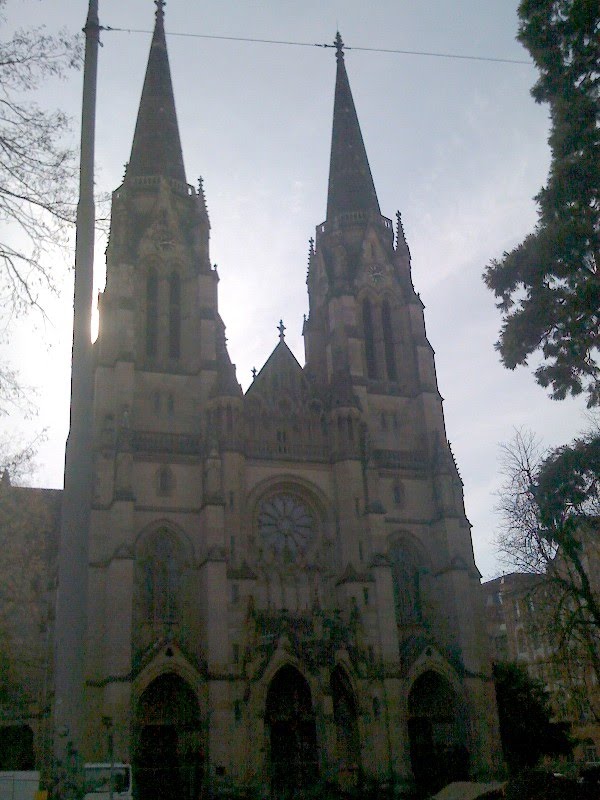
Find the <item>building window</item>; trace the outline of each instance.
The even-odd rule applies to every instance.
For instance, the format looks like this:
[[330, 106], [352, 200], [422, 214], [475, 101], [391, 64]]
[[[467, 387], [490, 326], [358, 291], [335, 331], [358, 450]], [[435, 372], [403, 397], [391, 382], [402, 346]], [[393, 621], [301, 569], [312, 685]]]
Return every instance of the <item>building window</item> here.
[[169, 285], [169, 357], [172, 359], [178, 359], [180, 355], [181, 323], [181, 299], [180, 280], [178, 274], [174, 273], [170, 276]]
[[363, 316], [363, 324], [365, 343], [365, 349], [367, 372], [368, 377], [372, 379], [377, 378], [377, 368], [375, 342], [373, 326], [372, 310], [370, 300], [367, 298], [363, 300], [362, 308]]
[[162, 496], [166, 496], [171, 495], [176, 484], [172, 470], [168, 466], [164, 466], [159, 469], [157, 484], [157, 493]]
[[169, 394], [167, 400], [167, 413], [170, 418], [174, 415], [174, 398], [172, 394]]
[[154, 270], [150, 270], [147, 277], [146, 286], [146, 356], [153, 358], [157, 356], [158, 342], [158, 282], [156, 274]]
[[591, 764], [598, 764], [600, 761], [597, 750], [596, 746], [593, 744], [586, 744], [584, 750], [584, 759], [586, 763]]
[[287, 453], [287, 434], [285, 430], [278, 430], [276, 436], [277, 434], [277, 448], [278, 452], [283, 454]]
[[393, 497], [394, 503], [396, 507], [400, 508], [404, 506], [405, 498], [404, 485], [399, 481], [395, 481], [393, 488]]
[[155, 622], [170, 624], [174, 623], [178, 616], [178, 598], [181, 581], [181, 571], [180, 555], [177, 540], [172, 534], [165, 530], [161, 530], [155, 535], [148, 548], [144, 562], [144, 572], [147, 603], [150, 618]]
[[393, 338], [393, 333], [389, 303], [386, 299], [382, 305], [381, 313], [382, 315], [382, 323], [385, 357], [388, 380], [393, 381], [397, 381], [397, 372], [395, 350]]
[[396, 610], [397, 621], [399, 625], [420, 623], [422, 619], [421, 576], [417, 557], [413, 549], [400, 542], [394, 545], [390, 553], [392, 562], [392, 573]]
[[380, 715], [380, 702], [378, 698], [377, 697], [373, 697], [372, 701], [373, 715], [375, 719], [378, 719]]

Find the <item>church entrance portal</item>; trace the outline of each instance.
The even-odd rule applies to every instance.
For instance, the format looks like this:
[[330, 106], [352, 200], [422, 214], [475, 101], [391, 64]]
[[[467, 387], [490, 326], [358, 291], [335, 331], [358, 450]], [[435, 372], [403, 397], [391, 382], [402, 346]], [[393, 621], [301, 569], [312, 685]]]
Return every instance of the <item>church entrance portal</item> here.
[[202, 740], [198, 702], [193, 692], [184, 680], [173, 674], [165, 674], [153, 681], [141, 695], [136, 712], [136, 728], [137, 738], [134, 765], [134, 776], [138, 800], [196, 800], [200, 795], [202, 779]]
[[411, 764], [415, 780], [419, 787], [433, 793], [452, 781], [468, 780], [469, 770], [469, 757], [466, 745], [467, 739], [465, 716], [461, 701], [448, 681], [436, 672], [428, 671], [419, 677], [413, 685], [408, 698], [409, 717], [408, 724]]
[[278, 671], [272, 681], [267, 694], [265, 718], [269, 738], [270, 754], [270, 771], [272, 796], [278, 798], [291, 797], [297, 789], [303, 789], [315, 783], [318, 777], [318, 764], [315, 720], [309, 686], [299, 671], [289, 665]]

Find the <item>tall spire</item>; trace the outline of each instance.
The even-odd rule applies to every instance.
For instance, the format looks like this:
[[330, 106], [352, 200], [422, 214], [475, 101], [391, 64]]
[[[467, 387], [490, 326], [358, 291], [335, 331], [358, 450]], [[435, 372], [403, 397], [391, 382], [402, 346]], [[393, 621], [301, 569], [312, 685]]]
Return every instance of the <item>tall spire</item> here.
[[136, 177], [160, 175], [186, 184], [186, 179], [176, 113], [164, 28], [164, 0], [154, 0], [157, 7], [155, 15], [156, 20], [137, 119], [130, 160], [126, 173], [127, 177]]
[[338, 30], [335, 41], [337, 66], [334, 106], [332, 138], [327, 205], [327, 219], [330, 220], [339, 215], [349, 212], [372, 212], [380, 213], [379, 205], [354, 103], [344, 61], [343, 42]]

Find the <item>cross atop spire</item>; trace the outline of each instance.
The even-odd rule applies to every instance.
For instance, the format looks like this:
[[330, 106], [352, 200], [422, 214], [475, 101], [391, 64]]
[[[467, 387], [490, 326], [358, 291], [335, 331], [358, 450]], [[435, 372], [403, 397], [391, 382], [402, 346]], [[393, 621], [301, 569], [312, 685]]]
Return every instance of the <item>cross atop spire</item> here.
[[166, 0], [154, 0], [157, 9], [155, 13], [155, 17], [157, 21], [160, 19], [164, 22], [164, 8], [166, 4]]
[[176, 113], [164, 27], [164, 14], [165, 0], [155, 0], [156, 9], [154, 30], [138, 114], [127, 177], [138, 177], [161, 176], [186, 184], [186, 179]]
[[285, 332], [286, 328], [283, 322], [283, 320], [280, 320], [278, 327], [280, 341], [284, 341], [285, 337]]
[[380, 213], [379, 205], [354, 103], [344, 60], [344, 43], [338, 30], [334, 43], [336, 50], [337, 69], [335, 91], [327, 208], [327, 219], [331, 220], [340, 215], [353, 212], [373, 212]]

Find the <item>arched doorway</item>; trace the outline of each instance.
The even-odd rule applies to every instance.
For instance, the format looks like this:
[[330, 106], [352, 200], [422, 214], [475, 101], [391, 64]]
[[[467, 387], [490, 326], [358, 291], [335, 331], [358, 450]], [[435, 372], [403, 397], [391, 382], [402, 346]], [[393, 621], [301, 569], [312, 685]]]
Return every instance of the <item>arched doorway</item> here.
[[135, 779], [138, 800], [195, 800], [199, 796], [202, 780], [203, 756], [202, 737], [198, 702], [194, 693], [185, 681], [175, 674], [167, 673], [154, 680], [141, 695], [136, 710], [136, 730]]
[[269, 739], [271, 788], [273, 796], [279, 798], [292, 796], [296, 789], [303, 789], [317, 782], [318, 774], [318, 762], [315, 719], [312, 704], [310, 689], [307, 682], [297, 669], [291, 666], [285, 666], [278, 671], [270, 684], [266, 699], [265, 720]]
[[336, 667], [331, 677], [331, 689], [336, 730], [336, 753], [338, 761], [339, 785], [344, 791], [357, 786], [360, 781], [361, 769], [357, 703], [347, 675], [343, 669]]
[[469, 775], [469, 756], [467, 746], [467, 734], [465, 714], [461, 701], [447, 679], [431, 670], [422, 674], [414, 683], [409, 694], [408, 703], [409, 717], [408, 724], [411, 764], [415, 780], [420, 787], [433, 793], [452, 781], [467, 780]]

